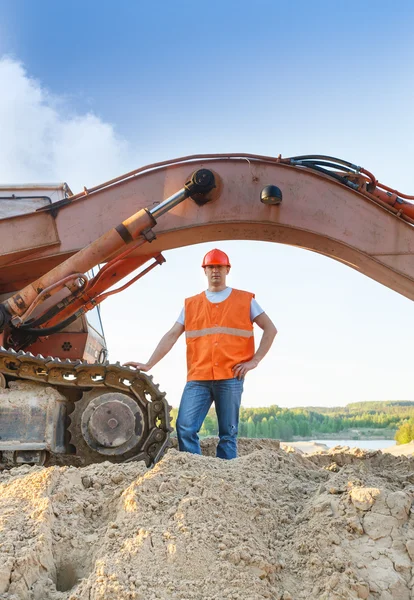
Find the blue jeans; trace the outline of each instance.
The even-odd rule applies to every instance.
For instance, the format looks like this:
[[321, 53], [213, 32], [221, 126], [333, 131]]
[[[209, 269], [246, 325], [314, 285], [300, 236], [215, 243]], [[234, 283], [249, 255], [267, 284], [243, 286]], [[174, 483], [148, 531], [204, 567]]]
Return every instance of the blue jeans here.
[[216, 456], [223, 459], [232, 459], [237, 457], [237, 438], [240, 406], [244, 380], [235, 379], [196, 381], [188, 381], [184, 389], [176, 422], [176, 428], [180, 451], [184, 451], [196, 454], [201, 454], [199, 439], [198, 433], [214, 400], [219, 428], [219, 443], [217, 447]]

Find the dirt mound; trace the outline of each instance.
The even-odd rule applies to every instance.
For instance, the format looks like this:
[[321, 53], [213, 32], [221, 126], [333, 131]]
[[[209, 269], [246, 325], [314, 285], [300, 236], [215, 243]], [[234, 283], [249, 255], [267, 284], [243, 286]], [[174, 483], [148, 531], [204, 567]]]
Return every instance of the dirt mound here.
[[[266, 439], [238, 438], [238, 453], [240, 457], [258, 450], [267, 450], [272, 451], [280, 449], [280, 443], [278, 440]], [[216, 449], [218, 441], [218, 437], [213, 436], [205, 438], [200, 441], [200, 444], [203, 456], [216, 457]], [[177, 438], [171, 438], [171, 444], [174, 449], [178, 449], [178, 443]]]
[[[413, 598], [412, 561], [414, 557], [414, 530], [411, 509], [414, 496], [414, 460], [381, 454], [329, 453], [310, 456], [284, 452], [274, 442], [249, 440], [248, 448], [241, 442], [241, 458], [231, 461], [179, 453], [172, 449], [152, 471], [139, 464], [112, 465], [106, 462], [81, 469], [70, 467], [23, 467], [0, 473], [0, 598], [10, 600], [232, 600], [352, 599], [407, 600]], [[206, 441], [207, 452], [214, 451], [214, 442]]]

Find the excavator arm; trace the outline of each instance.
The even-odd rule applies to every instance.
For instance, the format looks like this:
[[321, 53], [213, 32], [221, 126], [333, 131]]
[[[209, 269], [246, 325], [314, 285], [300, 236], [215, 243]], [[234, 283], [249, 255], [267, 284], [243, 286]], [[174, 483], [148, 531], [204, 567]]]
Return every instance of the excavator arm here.
[[[100, 303], [109, 294], [104, 294], [105, 290], [134, 270], [143, 262], [139, 259], [125, 260], [134, 250], [156, 238], [152, 228], [156, 225], [158, 218], [192, 195], [197, 202], [209, 200], [205, 196], [215, 188], [214, 174], [206, 169], [198, 169], [179, 191], [166, 200], [151, 209], [143, 208], [102, 235], [97, 239], [0, 304], [0, 334], [8, 325], [14, 330], [35, 336], [43, 336], [52, 334], [69, 325], [85, 312]], [[107, 263], [94, 278], [89, 279], [86, 273], [101, 263]], [[67, 292], [64, 298], [54, 304], [49, 300], [64, 288]], [[11, 334], [8, 343], [11, 347], [19, 346], [19, 336]], [[47, 311], [39, 314], [39, 307], [47, 301]], [[157, 255], [155, 264], [161, 264], [164, 260], [161, 255]], [[32, 316], [37, 312], [36, 319]], [[61, 320], [62, 312], [65, 318]]]

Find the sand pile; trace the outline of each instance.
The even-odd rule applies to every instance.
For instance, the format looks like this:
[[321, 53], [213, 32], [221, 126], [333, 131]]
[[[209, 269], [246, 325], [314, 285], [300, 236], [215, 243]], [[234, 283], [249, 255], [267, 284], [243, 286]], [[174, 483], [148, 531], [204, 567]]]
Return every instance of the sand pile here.
[[250, 452], [231, 462], [170, 451], [156, 467], [147, 471], [141, 463], [118, 465], [104, 463], [79, 469], [72, 467], [23, 467], [0, 473], [0, 598], [10, 600], [240, 600], [353, 599], [408, 600], [414, 597], [412, 562], [414, 555], [414, 530], [411, 509], [414, 493], [414, 460], [380, 454], [330, 454], [306, 456], [281, 450], [276, 444], [259, 440], [240, 449]]

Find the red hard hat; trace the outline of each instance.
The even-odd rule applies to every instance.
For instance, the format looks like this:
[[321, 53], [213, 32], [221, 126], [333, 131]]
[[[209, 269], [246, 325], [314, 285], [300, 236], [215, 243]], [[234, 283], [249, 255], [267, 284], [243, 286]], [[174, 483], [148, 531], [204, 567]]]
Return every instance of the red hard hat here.
[[207, 266], [218, 265], [222, 265], [230, 267], [231, 266], [227, 254], [222, 251], [218, 249], [213, 249], [206, 254], [203, 259], [202, 266], [203, 268]]

